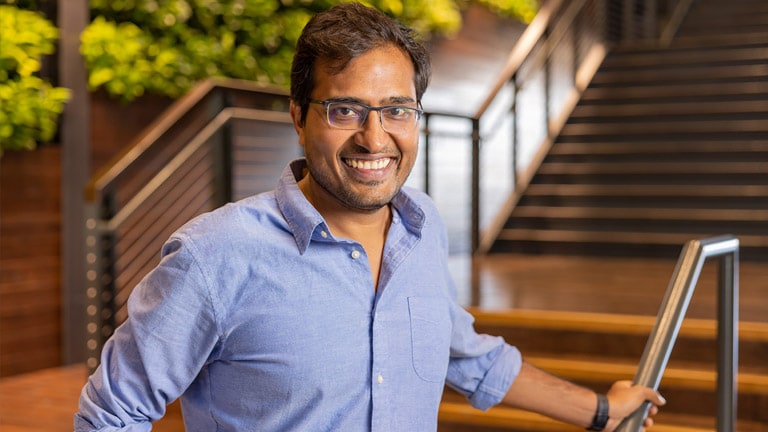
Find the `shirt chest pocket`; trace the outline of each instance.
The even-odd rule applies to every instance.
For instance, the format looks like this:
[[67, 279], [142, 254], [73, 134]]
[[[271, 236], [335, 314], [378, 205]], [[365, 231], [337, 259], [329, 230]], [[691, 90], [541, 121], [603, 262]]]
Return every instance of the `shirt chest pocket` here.
[[449, 360], [451, 335], [452, 328], [448, 308], [445, 299], [437, 297], [409, 297], [408, 302], [410, 321], [413, 366], [416, 374], [422, 379], [429, 382], [444, 382]]

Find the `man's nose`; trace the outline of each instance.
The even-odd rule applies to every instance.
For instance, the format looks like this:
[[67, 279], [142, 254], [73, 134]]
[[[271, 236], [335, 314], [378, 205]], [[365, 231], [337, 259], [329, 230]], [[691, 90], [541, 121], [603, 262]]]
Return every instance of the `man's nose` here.
[[381, 116], [380, 112], [371, 110], [356, 136], [360, 138], [355, 143], [367, 149], [372, 153], [376, 153], [388, 143], [390, 139], [389, 133], [385, 131], [381, 120]]

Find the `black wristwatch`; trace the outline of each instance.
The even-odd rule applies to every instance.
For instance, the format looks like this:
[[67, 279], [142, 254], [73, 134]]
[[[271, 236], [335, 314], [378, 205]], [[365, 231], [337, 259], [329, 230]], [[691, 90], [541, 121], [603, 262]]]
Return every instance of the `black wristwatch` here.
[[597, 405], [596, 412], [591, 424], [586, 430], [593, 431], [603, 431], [608, 422], [609, 416], [609, 403], [607, 397], [603, 394], [597, 394]]

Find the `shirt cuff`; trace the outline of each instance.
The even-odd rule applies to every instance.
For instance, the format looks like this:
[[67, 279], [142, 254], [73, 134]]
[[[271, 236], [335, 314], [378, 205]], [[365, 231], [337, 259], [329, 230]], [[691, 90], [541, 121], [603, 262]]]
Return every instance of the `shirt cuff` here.
[[502, 352], [497, 356], [492, 366], [474, 393], [469, 397], [469, 401], [472, 406], [476, 408], [484, 411], [501, 402], [503, 399], [512, 383], [519, 373], [522, 366], [522, 357], [520, 351], [514, 347], [504, 343]]

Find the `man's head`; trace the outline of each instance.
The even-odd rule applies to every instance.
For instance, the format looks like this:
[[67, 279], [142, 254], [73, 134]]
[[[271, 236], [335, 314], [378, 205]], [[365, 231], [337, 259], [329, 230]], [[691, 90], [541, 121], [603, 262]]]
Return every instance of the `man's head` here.
[[396, 46], [408, 55], [413, 65], [417, 102], [420, 102], [429, 82], [431, 71], [430, 61], [428, 52], [422, 44], [418, 42], [412, 30], [375, 9], [369, 8], [357, 3], [344, 3], [314, 16], [306, 25], [298, 41], [292, 65], [290, 95], [292, 101], [301, 108], [301, 122], [305, 119], [311, 95], [315, 85], [315, 76], [320, 60], [331, 74], [342, 71], [351, 60], [374, 48], [390, 45]]
[[291, 103], [291, 116], [307, 161], [309, 174], [301, 180], [300, 187], [318, 210], [375, 213], [389, 204], [405, 182], [414, 164], [418, 150], [420, 101], [429, 80], [429, 61], [427, 51], [413, 38], [410, 30], [378, 11], [353, 3], [346, 3], [316, 15], [306, 26], [299, 40], [292, 72]]

